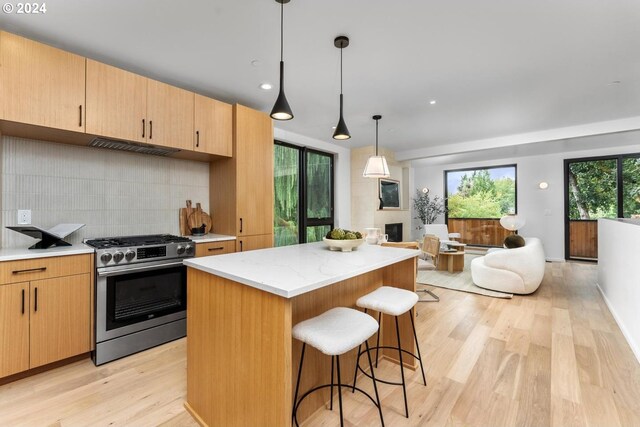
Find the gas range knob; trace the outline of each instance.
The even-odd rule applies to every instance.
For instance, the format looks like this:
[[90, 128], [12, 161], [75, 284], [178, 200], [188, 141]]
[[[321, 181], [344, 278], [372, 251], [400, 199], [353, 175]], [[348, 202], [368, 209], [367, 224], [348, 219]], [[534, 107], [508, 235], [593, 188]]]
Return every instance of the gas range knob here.
[[125, 259], [128, 261], [132, 261], [135, 256], [135, 252], [130, 250], [129, 250], [125, 253]]
[[187, 245], [185, 249], [187, 254], [189, 255], [193, 255], [195, 250], [194, 246], [192, 245]]
[[185, 247], [181, 245], [178, 245], [176, 249], [177, 254], [180, 255], [184, 253], [185, 251]]
[[103, 263], [106, 264], [112, 259], [112, 255], [109, 253], [103, 253], [100, 258]]
[[118, 251], [113, 254], [113, 260], [117, 263], [119, 263], [124, 258], [124, 254], [122, 252]]

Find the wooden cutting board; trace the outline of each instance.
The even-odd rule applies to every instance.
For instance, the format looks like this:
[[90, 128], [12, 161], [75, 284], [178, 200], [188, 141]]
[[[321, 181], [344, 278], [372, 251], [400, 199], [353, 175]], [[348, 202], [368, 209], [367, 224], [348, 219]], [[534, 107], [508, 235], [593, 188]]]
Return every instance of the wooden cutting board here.
[[205, 233], [207, 233], [211, 230], [212, 224], [211, 218], [207, 213], [202, 210], [200, 203], [197, 203], [195, 208], [188, 218], [188, 226], [190, 231], [193, 228], [200, 228], [204, 223], [205, 227]]
[[180, 232], [182, 236], [187, 236], [192, 234], [189, 225], [189, 218], [193, 211], [192, 204], [191, 200], [186, 200], [186, 208], [179, 208], [179, 224]]

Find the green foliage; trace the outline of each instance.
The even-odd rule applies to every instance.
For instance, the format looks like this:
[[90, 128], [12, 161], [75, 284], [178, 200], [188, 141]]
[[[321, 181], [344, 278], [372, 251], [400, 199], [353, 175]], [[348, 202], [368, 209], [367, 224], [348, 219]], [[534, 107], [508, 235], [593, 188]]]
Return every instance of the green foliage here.
[[570, 219], [592, 219], [617, 217], [617, 162], [614, 158], [610, 160], [602, 160], [575, 162], [571, 163], [569, 167], [569, 207]]
[[508, 213], [515, 212], [515, 181], [508, 177], [493, 180], [488, 170], [484, 169], [465, 173], [462, 177], [456, 193], [448, 197], [449, 218], [499, 218]]
[[418, 216], [413, 219], [419, 219], [422, 224], [431, 224], [436, 220], [438, 216], [443, 215], [446, 211], [444, 204], [445, 199], [435, 196], [432, 200], [429, 195], [428, 190], [425, 192], [418, 189], [416, 192], [416, 197], [413, 201], [413, 206]]
[[624, 217], [629, 217], [640, 214], [640, 158], [625, 158], [623, 161], [623, 211]]

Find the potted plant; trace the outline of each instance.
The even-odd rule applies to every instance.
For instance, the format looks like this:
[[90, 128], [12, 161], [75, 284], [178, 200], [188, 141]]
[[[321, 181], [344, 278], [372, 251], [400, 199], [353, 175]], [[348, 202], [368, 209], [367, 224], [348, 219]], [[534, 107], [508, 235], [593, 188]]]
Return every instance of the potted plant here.
[[430, 197], [428, 188], [421, 189], [416, 190], [417, 196], [413, 201], [413, 205], [417, 215], [414, 219], [419, 219], [422, 224], [418, 229], [422, 228], [427, 224], [431, 224], [435, 222], [438, 217], [444, 214], [447, 210], [445, 207], [444, 203], [446, 199], [436, 196], [432, 198]]

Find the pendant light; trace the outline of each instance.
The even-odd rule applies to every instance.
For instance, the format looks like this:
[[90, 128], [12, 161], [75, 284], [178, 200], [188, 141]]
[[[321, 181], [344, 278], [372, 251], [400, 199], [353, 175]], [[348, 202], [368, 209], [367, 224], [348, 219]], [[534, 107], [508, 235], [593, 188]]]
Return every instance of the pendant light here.
[[340, 110], [339, 121], [337, 125], [333, 135], [333, 139], [340, 140], [345, 140], [351, 138], [343, 116], [343, 80], [342, 63], [343, 65], [342, 54], [343, 48], [346, 48], [349, 44], [349, 39], [345, 36], [339, 36], [334, 39], [334, 46], [340, 49]]
[[280, 84], [279, 93], [270, 115], [274, 120], [291, 120], [294, 116], [284, 93], [284, 72], [283, 49], [283, 7], [285, 3], [289, 3], [290, 0], [275, 0], [276, 2], [281, 4], [281, 29], [280, 33], [281, 37], [281, 48], [280, 71]]
[[363, 177], [372, 178], [386, 178], [390, 176], [390, 174], [386, 159], [384, 156], [378, 156], [378, 122], [381, 118], [381, 115], [375, 115], [371, 118], [376, 121], [376, 135], [375, 156], [370, 156], [367, 162], [363, 173]]

